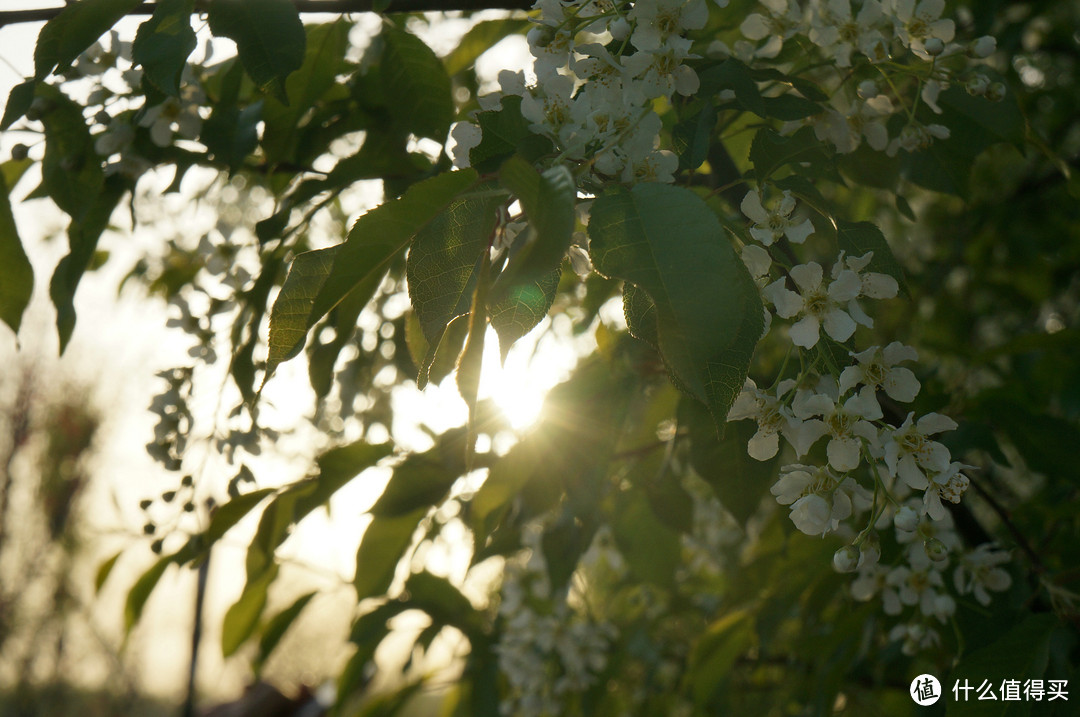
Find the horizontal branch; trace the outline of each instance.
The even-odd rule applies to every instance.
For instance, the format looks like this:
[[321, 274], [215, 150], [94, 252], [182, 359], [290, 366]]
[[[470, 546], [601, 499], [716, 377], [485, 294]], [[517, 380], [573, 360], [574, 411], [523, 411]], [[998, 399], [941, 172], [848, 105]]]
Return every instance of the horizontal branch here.
[[[386, 12], [465, 11], [474, 11], [486, 9], [525, 10], [532, 8], [533, 0], [391, 0]], [[300, 13], [334, 13], [371, 12], [379, 0], [291, 0]], [[61, 13], [66, 7], [0, 11], [0, 27], [20, 23], [46, 21]], [[152, 15], [158, 3], [145, 2], [131, 11], [129, 15]], [[205, 12], [211, 0], [196, 0], [195, 12]]]

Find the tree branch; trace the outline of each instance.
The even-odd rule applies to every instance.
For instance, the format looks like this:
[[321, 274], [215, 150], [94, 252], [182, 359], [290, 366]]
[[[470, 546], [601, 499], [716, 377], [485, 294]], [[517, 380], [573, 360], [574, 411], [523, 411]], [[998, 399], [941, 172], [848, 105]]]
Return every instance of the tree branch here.
[[[474, 11], [486, 9], [527, 10], [533, 6], [533, 0], [390, 0], [387, 12], [456, 11]], [[291, 0], [300, 13], [331, 13], [372, 12], [377, 0]], [[0, 27], [20, 23], [46, 21], [61, 13], [66, 7], [0, 11]], [[152, 15], [158, 3], [144, 2], [128, 14], [133, 15]], [[196, 0], [195, 12], [205, 12], [212, 0]]]

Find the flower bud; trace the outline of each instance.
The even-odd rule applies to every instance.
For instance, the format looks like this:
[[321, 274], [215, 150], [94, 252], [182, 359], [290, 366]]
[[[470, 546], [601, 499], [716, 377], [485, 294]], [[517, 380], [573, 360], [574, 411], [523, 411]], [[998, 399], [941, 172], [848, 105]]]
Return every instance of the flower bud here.
[[20, 161], [26, 159], [28, 156], [28, 152], [29, 148], [25, 144], [19, 143], [12, 147], [11, 154], [11, 160]]
[[609, 26], [608, 29], [614, 39], [621, 42], [629, 37], [632, 29], [630, 23], [623, 17], [619, 17], [612, 22]]
[[941, 55], [945, 48], [944, 42], [940, 38], [930, 37], [924, 44], [924, 48], [927, 54], [933, 57]]
[[1004, 84], [1000, 82], [997, 82], [990, 85], [986, 92], [986, 98], [994, 102], [1000, 101], [1006, 96], [1006, 88]]
[[990, 80], [986, 75], [976, 74], [967, 80], [965, 84], [965, 88], [970, 95], [977, 96], [981, 96], [986, 94], [990, 86]]
[[948, 559], [948, 550], [944, 543], [939, 539], [935, 538], [930, 538], [924, 542], [924, 548], [927, 555], [933, 562], [940, 562]]
[[905, 532], [914, 532], [918, 527], [920, 520], [918, 513], [911, 507], [905, 505], [900, 508], [894, 516], [894, 525], [896, 529]]
[[852, 572], [857, 568], [860, 558], [860, 551], [858, 547], [854, 545], [848, 545], [839, 549], [834, 553], [833, 560], [833, 566], [836, 571], [842, 573], [848, 573]]
[[986, 35], [976, 39], [969, 46], [969, 51], [971, 55], [977, 58], [985, 58], [992, 54], [996, 51], [996, 38], [990, 35]]
[[872, 80], [865, 80], [860, 82], [857, 88], [857, 92], [859, 97], [865, 100], [871, 99], [879, 95], [879, 89], [876, 83]]

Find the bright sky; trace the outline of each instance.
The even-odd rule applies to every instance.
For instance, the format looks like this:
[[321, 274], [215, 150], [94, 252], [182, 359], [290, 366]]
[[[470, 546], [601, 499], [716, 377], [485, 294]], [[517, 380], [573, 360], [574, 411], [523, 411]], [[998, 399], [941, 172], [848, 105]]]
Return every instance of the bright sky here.
[[[107, 232], [101, 245], [112, 253], [107, 267], [84, 278], [75, 303], [80, 319], [65, 357], [57, 359], [53, 311], [47, 296], [48, 276], [66, 249], [63, 219], [47, 200], [15, 205], [18, 227], [35, 269], [37, 291], [20, 336], [20, 358], [45, 377], [66, 374], [93, 388], [95, 399], [107, 409], [108, 435], [97, 456], [99, 480], [85, 500], [93, 532], [112, 533], [98, 541], [96, 557], [81, 562], [86, 586], [91, 584], [98, 562], [124, 547], [128, 548], [92, 611], [97, 625], [106, 635], [120, 635], [122, 601], [133, 580], [153, 559], [148, 549], [131, 546], [131, 535], [139, 533], [144, 519], [136, 503], [175, 486], [176, 477], [164, 475], [141, 448], [152, 436], [153, 416], [146, 411], [150, 397], [162, 389], [154, 374], [161, 369], [184, 364], [190, 340], [180, 332], [164, 329], [165, 309], [158, 300], [141, 300], [135, 291], [117, 299], [116, 286], [142, 250], [162, 240], [162, 233]], [[278, 608], [312, 587], [328, 588], [332, 594], [319, 604], [322, 624], [311, 627], [312, 635], [325, 628], [329, 640], [343, 641], [352, 611], [352, 593], [341, 584], [352, 577], [356, 547], [366, 522], [360, 513], [374, 501], [389, 472], [376, 469], [350, 484], [332, 501], [332, 519], [314, 515], [284, 546], [283, 554], [309, 567], [294, 569], [272, 600]], [[516, 428], [524, 429], [535, 419], [545, 392], [567, 374], [581, 352], [591, 349], [591, 336], [572, 344], [537, 331], [520, 341], [500, 370], [494, 332], [490, 333], [480, 396], [490, 396], [504, 409]], [[146, 689], [176, 698], [183, 691], [194, 591], [193, 574], [168, 573], [148, 604], [146, 616], [127, 655]], [[255, 528], [251, 519], [214, 552], [200, 674], [203, 693], [237, 693], [248, 670], [235, 662], [223, 665], [218, 648], [221, 617], [242, 589], [244, 533]], [[464, 423], [466, 411], [451, 378], [422, 392], [401, 388], [393, 398], [400, 422], [393, 430], [407, 448], [423, 449], [430, 440], [414, 426], [420, 419], [436, 431]], [[268, 420], [276, 423], [310, 411], [311, 395], [302, 359], [284, 364], [267, 388]], [[41, 24], [0, 28], [0, 97], [32, 71], [33, 44]], [[299, 448], [294, 459], [248, 461], [263, 485], [278, 485], [303, 477], [311, 459]], [[523, 69], [529, 54], [520, 38], [503, 43], [478, 61], [480, 72], [491, 79], [501, 69]], [[468, 555], [445, 540], [425, 550], [424, 563], [434, 571], [462, 582]], [[468, 23], [451, 19], [424, 35], [439, 53], [450, 50]], [[312, 678], [337, 668], [330, 650], [323, 650], [322, 663], [309, 655]], [[7, 157], [14, 142], [36, 143], [36, 136], [7, 133], [0, 137], [0, 157]], [[358, 44], [379, 25], [377, 17], [361, 15], [353, 39]], [[15, 337], [4, 327], [0, 329], [0, 360], [16, 354]], [[108, 667], [97, 665], [79, 678], [91, 684], [108, 680]], [[123, 22], [118, 29], [129, 40], [140, 19]], [[17, 7], [52, 7], [56, 2], [19, 0]], [[203, 490], [222, 498], [224, 479]], [[29, 176], [12, 196], [17, 199], [34, 185]], [[228, 40], [215, 55], [232, 52]]]

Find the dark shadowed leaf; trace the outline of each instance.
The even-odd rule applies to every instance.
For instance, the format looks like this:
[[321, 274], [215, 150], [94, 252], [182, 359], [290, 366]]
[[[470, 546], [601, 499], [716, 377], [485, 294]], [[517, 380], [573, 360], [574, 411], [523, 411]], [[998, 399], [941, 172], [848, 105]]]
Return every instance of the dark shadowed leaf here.
[[266, 624], [261, 633], [259, 641], [259, 651], [255, 663], [255, 670], [259, 672], [266, 661], [280, 642], [285, 633], [310, 601], [317, 593], [311, 592], [301, 596], [288, 607], [284, 609], [269, 620]]
[[167, 567], [175, 561], [175, 556], [163, 556], [155, 562], [145, 573], [139, 577], [129, 592], [125, 601], [124, 614], [125, 633], [129, 633], [141, 616], [145, 604], [154, 588], [160, 580]]
[[365, 531], [357, 552], [356, 571], [353, 582], [359, 600], [384, 593], [392, 582], [397, 564], [410, 544], [419, 522], [427, 512], [427, 508], [421, 508], [409, 513], [392, 516], [375, 516]]
[[477, 115], [477, 122], [481, 129], [483, 138], [480, 144], [470, 150], [470, 162], [479, 172], [493, 172], [510, 156], [517, 154], [527, 161], [532, 162], [551, 152], [553, 148], [549, 139], [533, 133], [529, 126], [529, 122], [522, 116], [520, 108], [522, 98], [511, 95], [503, 97], [500, 109], [481, 112]]
[[4, 175], [0, 175], [0, 317], [14, 332], [18, 333], [23, 313], [31, 298], [34, 284], [33, 270], [22, 246], [10, 204], [9, 189]]
[[428, 46], [416, 36], [395, 27], [388, 26], [381, 35], [384, 42], [380, 70], [385, 96], [394, 98], [388, 107], [395, 124], [403, 131], [443, 142], [454, 114], [454, 107], [450, 79], [442, 62]]
[[861, 257], [872, 250], [873, 256], [866, 270], [886, 274], [895, 279], [901, 288], [906, 286], [902, 270], [881, 230], [875, 225], [869, 222], [850, 222], [837, 219], [837, 236], [839, 249], [844, 250], [849, 257]]
[[823, 163], [828, 157], [825, 146], [816, 136], [812, 128], [805, 127], [789, 136], [783, 136], [768, 128], [763, 128], [757, 132], [750, 149], [750, 158], [759, 183], [767, 180], [780, 168], [789, 164], [807, 162]]
[[82, 0], [68, 6], [60, 13], [47, 22], [40, 32], [34, 54], [36, 80], [44, 80], [54, 69], [61, 71], [67, 68], [77, 57], [121, 19], [139, 5], [141, 0]]
[[191, 26], [191, 17], [195, 0], [163, 0], [155, 6], [152, 17], [141, 24], [137, 32], [132, 48], [134, 62], [143, 66], [145, 77], [160, 91], [175, 97], [179, 96], [181, 74], [189, 56], [197, 45], [195, 33]]
[[286, 91], [286, 78], [301, 66], [305, 58], [306, 36], [296, 8], [289, 0], [215, 0], [208, 8], [209, 27], [215, 36], [228, 38], [236, 42], [238, 55], [245, 70], [258, 87], [273, 94], [283, 103], [288, 103]]
[[271, 583], [277, 578], [278, 568], [276, 562], [254, 580], [249, 580], [237, 601], [226, 611], [222, 625], [222, 655], [227, 657], [235, 653], [254, 631], [267, 600], [267, 592]]

